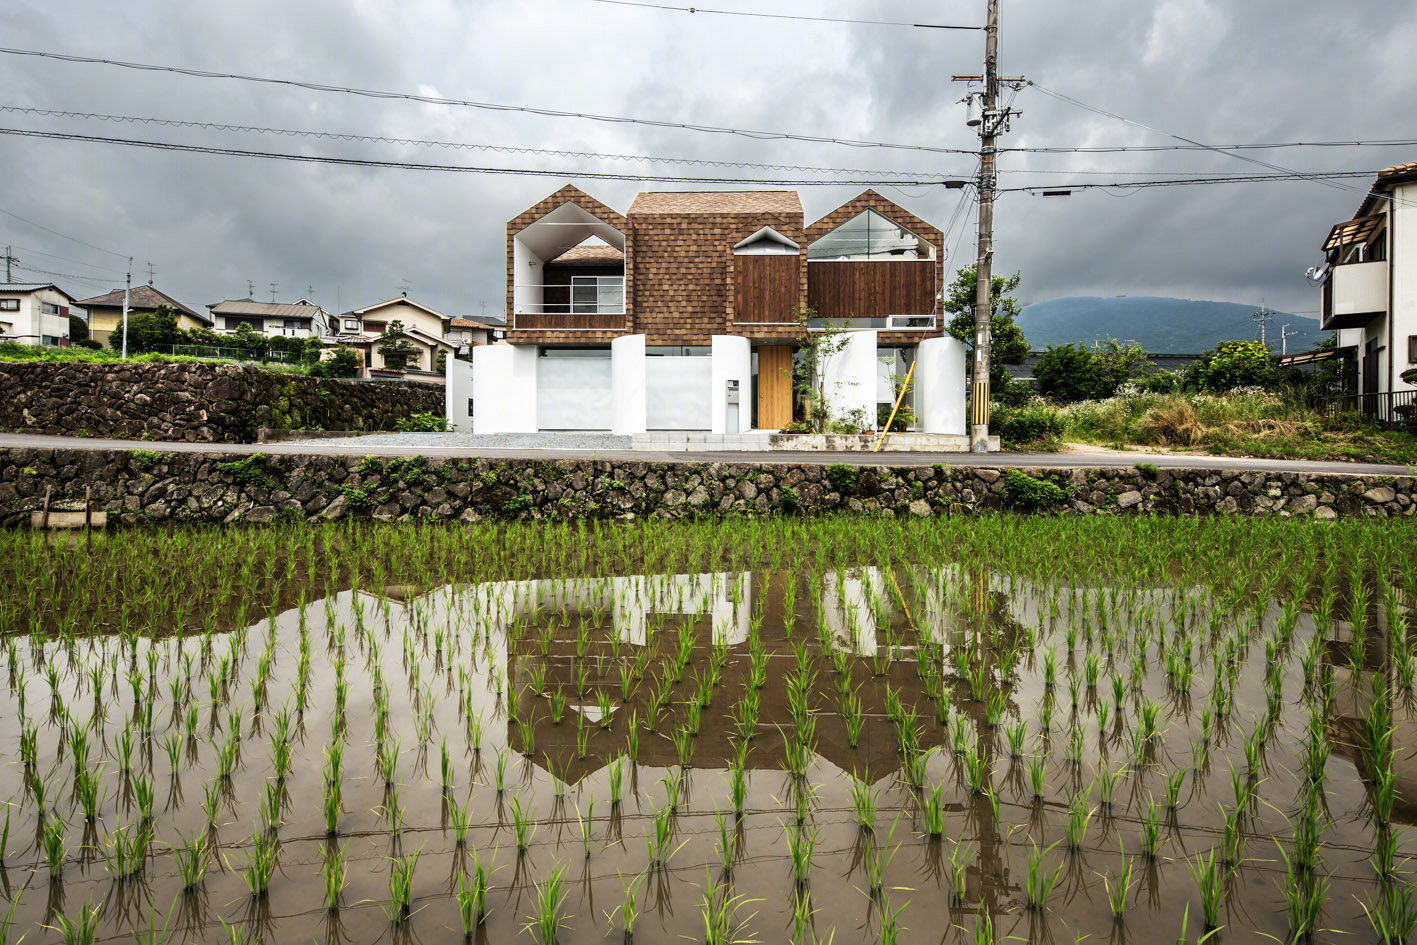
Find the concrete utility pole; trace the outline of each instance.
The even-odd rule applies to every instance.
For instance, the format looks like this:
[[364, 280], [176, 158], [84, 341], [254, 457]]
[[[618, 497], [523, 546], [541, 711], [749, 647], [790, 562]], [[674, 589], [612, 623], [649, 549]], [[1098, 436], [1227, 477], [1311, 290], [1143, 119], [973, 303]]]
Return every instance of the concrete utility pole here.
[[132, 273], [132, 257], [129, 257], [125, 286], [122, 316], [122, 345], [121, 358], [126, 359], [128, 352], [128, 328], [129, 308]]
[[1252, 318], [1260, 325], [1260, 341], [1267, 349], [1267, 325], [1274, 318], [1274, 313], [1268, 310], [1266, 306], [1262, 304], [1261, 309], [1253, 314]]
[[13, 283], [11, 266], [14, 259], [11, 246], [7, 245], [5, 252], [6, 274], [6, 283]]
[[1289, 324], [1284, 324], [1281, 328], [1281, 333], [1282, 345], [1281, 356], [1287, 356], [1287, 338], [1298, 334], [1298, 331], [1289, 331]]
[[976, 277], [975, 337], [971, 401], [971, 451], [987, 453], [990, 397], [990, 351], [992, 311], [993, 209], [996, 180], [996, 139], [999, 119], [997, 115], [998, 95], [997, 56], [998, 32], [998, 0], [987, 0], [986, 41], [979, 181], [978, 237]]

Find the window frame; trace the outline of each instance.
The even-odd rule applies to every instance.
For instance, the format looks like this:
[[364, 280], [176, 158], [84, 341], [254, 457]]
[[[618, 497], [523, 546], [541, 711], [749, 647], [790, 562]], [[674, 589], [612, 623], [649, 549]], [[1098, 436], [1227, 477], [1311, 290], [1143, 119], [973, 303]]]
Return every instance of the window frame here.
[[[624, 275], [606, 275], [572, 275], [570, 287], [570, 304], [571, 314], [582, 315], [624, 314]], [[587, 303], [577, 299], [577, 289], [594, 288], [595, 298], [592, 308], [584, 307]], [[613, 295], [610, 301], [606, 301], [607, 289], [618, 289], [618, 304]]]

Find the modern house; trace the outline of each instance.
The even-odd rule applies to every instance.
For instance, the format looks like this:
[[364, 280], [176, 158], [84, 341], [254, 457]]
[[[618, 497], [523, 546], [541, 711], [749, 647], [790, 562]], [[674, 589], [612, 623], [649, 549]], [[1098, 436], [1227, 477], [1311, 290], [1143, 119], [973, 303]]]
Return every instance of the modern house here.
[[71, 307], [79, 303], [55, 284], [19, 283], [0, 284], [0, 339], [34, 345], [69, 346], [69, 319]]
[[[569, 185], [507, 223], [507, 343], [474, 348], [466, 404], [449, 388], [450, 421], [482, 433], [582, 430], [632, 434], [653, 431], [701, 431], [722, 434], [780, 430], [804, 412], [794, 381], [803, 331], [845, 328], [814, 382], [834, 416], [873, 430], [880, 406], [893, 402], [898, 378], [918, 362], [912, 405], [923, 432], [964, 434], [963, 346], [945, 336], [938, 306], [943, 277], [943, 235], [937, 228], [869, 189], [810, 225], [796, 192], [644, 192], [622, 213]], [[804, 325], [803, 313], [811, 309], [815, 319]]]
[[1403, 380], [1401, 374], [1417, 366], [1417, 162], [1383, 169], [1352, 219], [1333, 227], [1323, 245], [1328, 266], [1322, 289], [1322, 328], [1338, 332], [1338, 346], [1357, 361], [1359, 392], [1365, 409], [1388, 419], [1394, 407], [1417, 402], [1417, 385]]
[[[168, 306], [174, 311], [179, 329], [214, 328], [212, 317], [200, 313], [150, 285], [139, 285], [130, 289], [128, 303], [129, 315], [155, 313], [160, 305]], [[103, 295], [77, 302], [88, 312], [89, 336], [107, 347], [110, 334], [116, 331], [121, 332], [124, 303], [124, 289], [115, 289]]]
[[246, 324], [258, 333], [271, 337], [322, 338], [333, 334], [330, 323], [330, 317], [321, 307], [303, 299], [295, 303], [259, 302], [248, 299], [224, 301], [208, 305], [217, 331], [229, 334], [237, 330], [239, 325]]

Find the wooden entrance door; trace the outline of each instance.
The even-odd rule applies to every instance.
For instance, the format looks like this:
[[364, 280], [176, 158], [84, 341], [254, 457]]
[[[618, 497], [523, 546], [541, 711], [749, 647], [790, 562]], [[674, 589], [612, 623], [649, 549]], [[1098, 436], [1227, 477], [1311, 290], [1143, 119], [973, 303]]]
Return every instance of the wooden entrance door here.
[[785, 426], [792, 421], [792, 348], [788, 346], [763, 346], [758, 348], [758, 362], [757, 385], [758, 411], [757, 425], [759, 429], [774, 430]]

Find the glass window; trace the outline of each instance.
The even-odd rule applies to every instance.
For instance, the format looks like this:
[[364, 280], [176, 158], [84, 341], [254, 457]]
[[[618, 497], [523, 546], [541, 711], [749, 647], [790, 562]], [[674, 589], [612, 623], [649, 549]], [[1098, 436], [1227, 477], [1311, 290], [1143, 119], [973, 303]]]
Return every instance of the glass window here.
[[645, 353], [647, 357], [706, 357], [711, 356], [712, 352], [711, 346], [646, 346]]
[[344, 329], [347, 331], [360, 331], [360, 322], [356, 319], [346, 319], [344, 322]]
[[576, 314], [619, 314], [624, 312], [624, 277], [617, 275], [604, 276], [572, 276], [571, 311]]
[[60, 306], [46, 302], [41, 302], [41, 311], [43, 314], [56, 315], [60, 315]]
[[19, 299], [0, 299], [0, 311], [19, 311]]
[[873, 210], [865, 210], [811, 244], [808, 250], [808, 259], [841, 260], [888, 259], [934, 259], [934, 246]]

